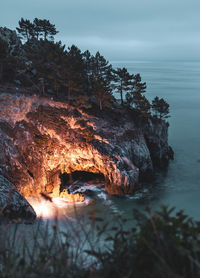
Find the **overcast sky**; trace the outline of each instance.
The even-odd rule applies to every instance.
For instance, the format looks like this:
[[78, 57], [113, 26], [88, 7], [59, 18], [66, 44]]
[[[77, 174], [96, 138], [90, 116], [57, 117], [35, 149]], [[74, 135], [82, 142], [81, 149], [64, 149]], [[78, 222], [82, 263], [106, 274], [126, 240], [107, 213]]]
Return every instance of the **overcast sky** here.
[[59, 33], [55, 39], [61, 39], [68, 46], [74, 43], [83, 50], [88, 49], [93, 53], [98, 50], [111, 61], [116, 60], [136, 60], [159, 59], [200, 59], [200, 0], [1, 0], [0, 11], [0, 26], [15, 29], [21, 16], [31, 20], [36, 17], [43, 19], [48, 19], [55, 24]]

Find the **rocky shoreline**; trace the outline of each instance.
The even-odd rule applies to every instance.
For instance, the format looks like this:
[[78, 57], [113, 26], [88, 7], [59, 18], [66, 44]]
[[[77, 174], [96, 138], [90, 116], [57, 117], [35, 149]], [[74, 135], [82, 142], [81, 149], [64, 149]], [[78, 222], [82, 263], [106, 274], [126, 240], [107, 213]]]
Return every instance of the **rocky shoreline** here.
[[[33, 219], [35, 214], [31, 206], [27, 205], [25, 198], [31, 196], [38, 196], [42, 193], [54, 197], [63, 197], [73, 201], [83, 201], [85, 196], [81, 193], [74, 194], [62, 188], [62, 175], [82, 171], [104, 176], [106, 191], [110, 194], [133, 194], [136, 188], [139, 180], [148, 179], [153, 175], [157, 167], [166, 167], [174, 152], [168, 144], [168, 125], [165, 121], [151, 116], [148, 120], [141, 120], [134, 109], [119, 107], [116, 102], [113, 107], [97, 113], [90, 110], [82, 110], [64, 103], [47, 98], [23, 95], [16, 91], [16, 95], [5, 92], [0, 95], [0, 173], [2, 177], [0, 187], [1, 195], [0, 208], [5, 207], [5, 199], [9, 196], [8, 183], [11, 189], [13, 185], [15, 189], [14, 197], [10, 201], [13, 205], [12, 214], [21, 218], [30, 214]], [[15, 209], [20, 203], [22, 199], [22, 209]]]

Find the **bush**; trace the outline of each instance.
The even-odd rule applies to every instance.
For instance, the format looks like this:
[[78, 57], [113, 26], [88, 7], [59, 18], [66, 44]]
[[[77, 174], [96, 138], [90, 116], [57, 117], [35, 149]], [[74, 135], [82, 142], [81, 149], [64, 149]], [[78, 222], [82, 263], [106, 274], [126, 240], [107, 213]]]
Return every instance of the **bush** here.
[[37, 228], [32, 229], [28, 236], [20, 237], [18, 232], [19, 224], [8, 233], [8, 226], [0, 225], [0, 277], [4, 278], [11, 277], [44, 277], [109, 277], [160, 278], [186, 277], [191, 278], [200, 277], [200, 223], [190, 218], [181, 211], [175, 212], [174, 208], [170, 209], [166, 207], [162, 207], [160, 211], [153, 213], [149, 209], [145, 215], [135, 210], [134, 217], [130, 222], [122, 218], [113, 226], [111, 223], [107, 223], [92, 213], [90, 225], [80, 221], [75, 226], [66, 222], [67, 228], [61, 230], [56, 220], [53, 226], [45, 226], [38, 221]]

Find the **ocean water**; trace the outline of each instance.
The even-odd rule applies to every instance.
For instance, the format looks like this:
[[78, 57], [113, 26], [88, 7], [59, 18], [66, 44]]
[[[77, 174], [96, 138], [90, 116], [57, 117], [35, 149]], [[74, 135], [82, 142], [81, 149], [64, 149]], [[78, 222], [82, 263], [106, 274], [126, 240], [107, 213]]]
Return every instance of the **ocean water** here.
[[147, 83], [147, 90], [146, 95], [150, 100], [156, 96], [163, 97], [170, 105], [170, 112], [169, 143], [172, 147], [175, 153], [175, 159], [170, 164], [167, 172], [162, 174], [158, 174], [156, 181], [152, 184], [148, 185], [143, 191], [135, 194], [134, 196], [128, 197], [124, 200], [117, 199], [112, 201], [114, 206], [124, 214], [128, 215], [131, 207], [142, 209], [146, 206], [150, 206], [156, 210], [162, 204], [176, 207], [178, 209], [183, 209], [187, 213], [193, 217], [199, 219], [200, 215], [200, 131], [200, 61], [147, 61], [131, 62], [113, 62], [113, 67], [127, 67], [130, 73], [140, 73], [143, 81]]
[[[112, 62], [113, 68], [122, 67], [127, 67], [130, 73], [140, 73], [143, 81], [147, 83], [147, 89], [146, 96], [150, 101], [156, 96], [163, 98], [170, 104], [169, 133], [169, 143], [172, 147], [175, 153], [175, 160], [171, 161], [168, 170], [163, 173], [157, 173], [156, 179], [153, 183], [144, 185], [143, 189], [133, 195], [116, 197], [107, 195], [103, 188], [93, 188], [96, 192], [93, 202], [88, 202], [87, 205], [79, 206], [76, 211], [81, 215], [85, 216], [90, 211], [95, 210], [103, 217], [111, 217], [120, 215], [130, 218], [134, 209], [143, 210], [149, 205], [154, 210], [158, 209], [161, 205], [166, 205], [171, 207], [175, 207], [179, 210], [182, 209], [188, 214], [196, 219], [200, 218], [200, 144], [200, 62], [182, 61], [126, 61], [122, 62]], [[73, 209], [66, 208], [66, 214], [70, 217], [74, 217]]]
[[[187, 214], [196, 219], [200, 219], [200, 134], [200, 62], [178, 61], [164, 61], [154, 62], [134, 61], [132, 62], [113, 62], [113, 67], [127, 67], [131, 73], [140, 73], [143, 81], [147, 82], [147, 90], [146, 95], [150, 100], [156, 96], [165, 98], [170, 105], [169, 134], [169, 143], [172, 147], [175, 153], [175, 159], [171, 162], [167, 171], [163, 173], [158, 173], [156, 179], [153, 183], [144, 185], [143, 189], [133, 195], [116, 197], [107, 195], [103, 187], [95, 186], [91, 186], [94, 191], [94, 197], [83, 204], [78, 204], [76, 207], [71, 204], [65, 204], [62, 200], [57, 206], [58, 212], [61, 217], [59, 220], [61, 230], [72, 229], [72, 234], [76, 235], [77, 229], [81, 227], [80, 221], [85, 219], [88, 223], [88, 213], [93, 217], [95, 213], [110, 223], [116, 222], [120, 215], [129, 219], [133, 214], [133, 209], [137, 209], [142, 212], [149, 205], [154, 210], [158, 209], [161, 205], [167, 205], [171, 207], [176, 207], [178, 210], [183, 209]], [[39, 212], [47, 212], [46, 215], [42, 215], [42, 221], [41, 225], [42, 231], [39, 236], [39, 240], [41, 241], [46, 232], [46, 223], [50, 222], [50, 233], [47, 237], [53, 234], [52, 226], [55, 207], [51, 204], [46, 207], [42, 202], [38, 208]], [[25, 233], [30, 243], [33, 241], [33, 235], [38, 229], [39, 219], [32, 225], [18, 225], [18, 231], [21, 236]], [[100, 245], [104, 246], [104, 240], [96, 238]], [[10, 226], [12, 235], [14, 226]], [[84, 236], [81, 229], [81, 237]], [[63, 221], [63, 216], [66, 221]], [[88, 248], [87, 243], [85, 248]]]
[[[150, 101], [156, 96], [163, 98], [170, 104], [169, 133], [169, 143], [173, 148], [175, 155], [174, 161], [171, 161], [167, 171], [163, 173], [157, 173], [156, 180], [150, 184], [145, 184], [143, 189], [133, 195], [121, 196], [119, 197], [107, 195], [103, 187], [93, 187], [94, 195], [87, 203], [78, 205], [75, 211], [80, 216], [86, 216], [89, 212], [94, 211], [104, 218], [105, 216], [110, 217], [121, 215], [128, 218], [132, 216], [133, 209], [144, 210], [148, 205], [154, 210], [158, 209], [161, 205], [166, 205], [172, 207], [176, 207], [178, 210], [183, 209], [186, 213], [199, 220], [200, 204], [200, 107], [200, 62], [180, 61], [125, 61], [123, 62], [112, 62], [113, 68], [122, 67], [127, 67], [130, 73], [140, 73], [143, 81], [147, 83], [147, 89], [146, 96]], [[72, 219], [76, 217], [73, 206], [68, 206], [62, 205], [62, 211], [68, 218]]]

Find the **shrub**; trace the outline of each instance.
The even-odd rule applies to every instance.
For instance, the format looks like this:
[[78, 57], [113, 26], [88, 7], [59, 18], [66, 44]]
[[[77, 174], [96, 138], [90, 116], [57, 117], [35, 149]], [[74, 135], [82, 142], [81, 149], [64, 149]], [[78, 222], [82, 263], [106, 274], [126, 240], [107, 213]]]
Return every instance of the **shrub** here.
[[158, 212], [154, 213], [149, 209], [146, 213], [134, 212], [134, 217], [130, 222], [125, 219], [121, 218], [113, 225], [108, 220], [108, 223], [94, 214], [94, 210], [91, 216], [91, 222], [85, 222], [80, 221], [75, 226], [66, 222], [68, 228], [60, 230], [57, 220], [53, 226], [47, 226], [41, 225], [26, 237], [19, 240], [18, 225], [9, 235], [7, 226], [0, 225], [0, 277], [4, 278], [11, 277], [44, 277], [112, 277], [157, 278], [164, 277], [169, 278], [178, 277], [193, 278], [200, 277], [200, 223], [190, 218], [181, 211], [175, 212], [174, 208], [170, 209], [163, 206]]

